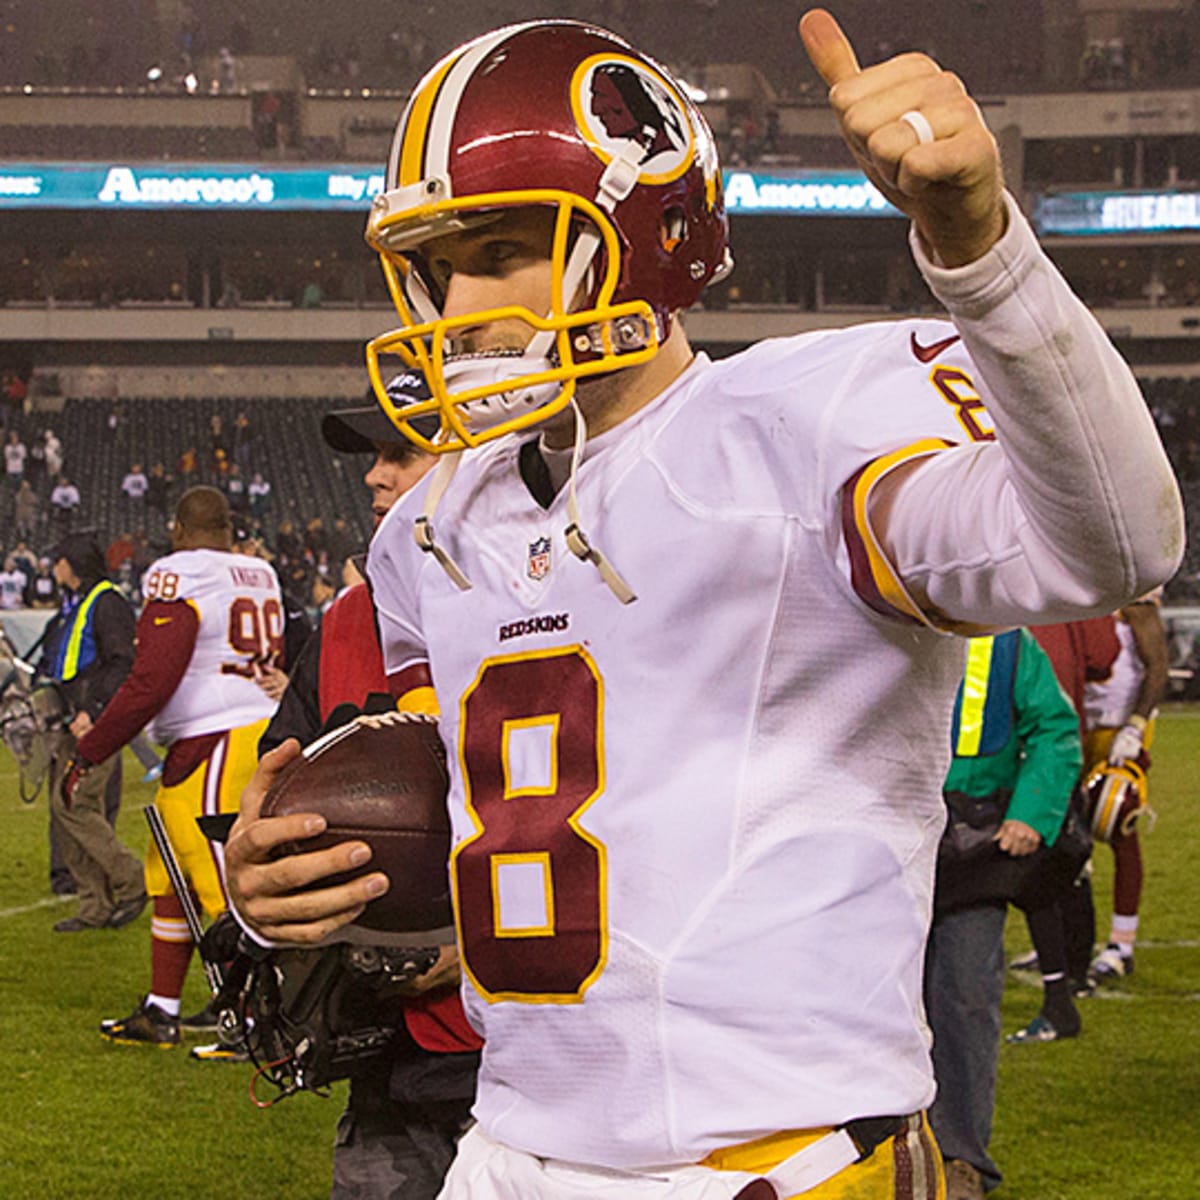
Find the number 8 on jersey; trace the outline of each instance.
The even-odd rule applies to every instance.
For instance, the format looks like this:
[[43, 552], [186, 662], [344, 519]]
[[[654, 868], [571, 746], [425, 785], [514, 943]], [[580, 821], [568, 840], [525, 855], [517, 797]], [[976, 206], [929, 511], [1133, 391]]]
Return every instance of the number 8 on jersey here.
[[594, 661], [580, 646], [548, 651], [488, 659], [461, 700], [460, 748], [465, 808], [476, 830], [452, 852], [451, 868], [464, 967], [476, 989], [488, 999], [543, 1003], [576, 1003], [603, 969], [607, 952], [606, 847], [581, 828], [578, 820], [603, 790], [603, 685]]

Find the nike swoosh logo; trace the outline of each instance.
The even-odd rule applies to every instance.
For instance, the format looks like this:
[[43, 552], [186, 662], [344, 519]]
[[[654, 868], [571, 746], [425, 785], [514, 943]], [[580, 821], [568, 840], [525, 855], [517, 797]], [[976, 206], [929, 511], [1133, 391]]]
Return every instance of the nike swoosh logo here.
[[953, 335], [944, 339], [928, 345], [923, 345], [918, 341], [916, 333], [912, 332], [910, 340], [910, 347], [915, 357], [922, 363], [928, 363], [960, 340], [959, 335]]
[[172, 618], [164, 618], [154, 617], [154, 625], [157, 626], [169, 623], [171, 622]]

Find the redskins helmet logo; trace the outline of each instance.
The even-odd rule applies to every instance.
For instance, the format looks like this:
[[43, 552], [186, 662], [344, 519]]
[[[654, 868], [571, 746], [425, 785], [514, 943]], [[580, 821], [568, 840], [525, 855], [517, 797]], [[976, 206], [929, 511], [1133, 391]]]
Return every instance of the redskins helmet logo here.
[[683, 102], [672, 84], [642, 61], [615, 53], [589, 56], [577, 67], [572, 83], [572, 108], [581, 135], [605, 163], [634, 149], [642, 183], [666, 183], [682, 175], [693, 161], [695, 149], [692, 125]]

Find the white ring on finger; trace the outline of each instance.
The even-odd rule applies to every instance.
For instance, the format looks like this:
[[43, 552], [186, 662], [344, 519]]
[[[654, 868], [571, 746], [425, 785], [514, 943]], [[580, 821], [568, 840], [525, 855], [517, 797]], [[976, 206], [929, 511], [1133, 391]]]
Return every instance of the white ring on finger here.
[[916, 136], [920, 145], [931, 144], [935, 139], [935, 134], [929, 121], [922, 113], [916, 110], [909, 110], [902, 114], [899, 119], [910, 127]]

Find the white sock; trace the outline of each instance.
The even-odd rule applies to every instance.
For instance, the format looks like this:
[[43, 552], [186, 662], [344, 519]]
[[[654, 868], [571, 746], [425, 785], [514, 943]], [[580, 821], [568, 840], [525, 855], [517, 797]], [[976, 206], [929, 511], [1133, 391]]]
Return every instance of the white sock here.
[[1138, 927], [1139, 919], [1138, 915], [1129, 916], [1113, 914], [1112, 918], [1110, 942], [1116, 945], [1122, 957], [1132, 957]]
[[151, 993], [147, 997], [148, 1003], [157, 1006], [169, 1016], [178, 1018], [181, 1007], [181, 1002], [179, 997], [170, 998]]

